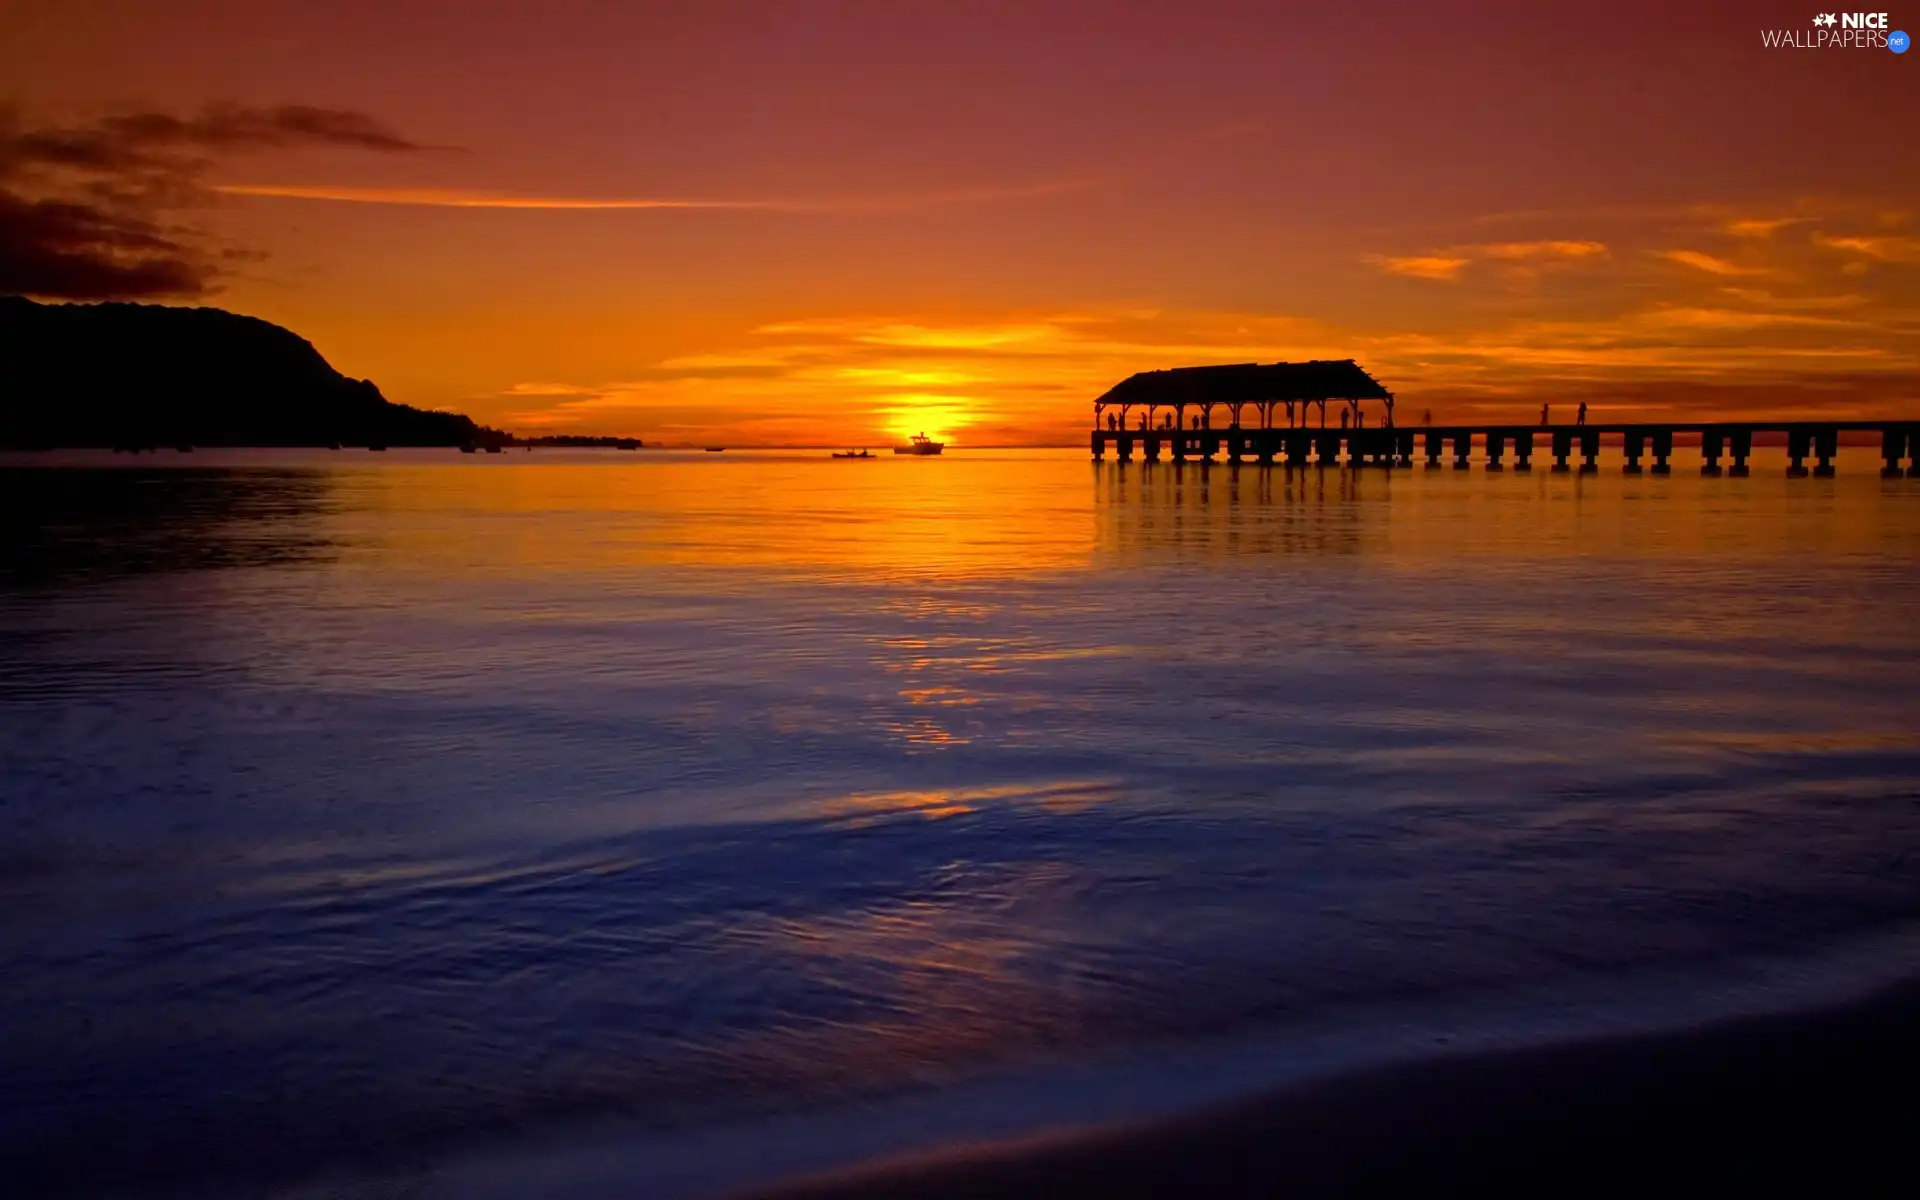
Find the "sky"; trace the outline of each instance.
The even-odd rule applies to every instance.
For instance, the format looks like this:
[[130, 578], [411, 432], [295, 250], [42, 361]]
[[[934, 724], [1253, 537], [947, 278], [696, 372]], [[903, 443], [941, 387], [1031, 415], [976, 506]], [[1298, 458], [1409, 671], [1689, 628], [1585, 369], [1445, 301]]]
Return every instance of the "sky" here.
[[[1762, 32], [1822, 33], [1805, 2], [1431, 5], [1417, 2], [1302, 5], [1200, 0], [645, 2], [0, 0], [0, 289], [45, 298], [215, 305], [284, 324], [397, 402], [457, 410], [514, 432], [616, 434], [701, 445], [878, 445], [922, 430], [964, 446], [1082, 442], [1097, 395], [1135, 370], [1210, 363], [1353, 357], [1398, 395], [1402, 418], [1497, 419], [1587, 400], [1597, 421], [1732, 413], [1861, 416], [1920, 410], [1920, 58], [1884, 46], [1768, 47]], [[1889, 29], [1920, 29], [1918, 8], [1888, 13]]]

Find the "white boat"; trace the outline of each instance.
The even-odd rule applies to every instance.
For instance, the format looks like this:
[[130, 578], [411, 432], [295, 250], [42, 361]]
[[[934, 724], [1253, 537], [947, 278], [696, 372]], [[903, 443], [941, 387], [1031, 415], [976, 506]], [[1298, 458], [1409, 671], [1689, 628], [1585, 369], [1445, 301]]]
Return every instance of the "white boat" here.
[[896, 445], [893, 452], [898, 455], [907, 455], [928, 456], [941, 454], [945, 443], [929, 440], [924, 433], [913, 435], [908, 445]]

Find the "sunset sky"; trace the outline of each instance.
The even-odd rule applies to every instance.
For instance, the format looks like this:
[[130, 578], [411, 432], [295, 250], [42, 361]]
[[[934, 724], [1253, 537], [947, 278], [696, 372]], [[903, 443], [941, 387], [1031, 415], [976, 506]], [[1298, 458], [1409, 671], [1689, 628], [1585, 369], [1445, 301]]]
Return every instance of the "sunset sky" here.
[[[1762, 29], [1811, 30], [1806, 2], [1435, 5], [901, 0], [659, 3], [138, 0], [0, 0], [0, 292], [216, 305], [283, 323], [390, 397], [524, 432], [587, 432], [730, 444], [878, 444], [922, 429], [967, 445], [1079, 441], [1098, 393], [1131, 371], [1182, 364], [1352, 356], [1401, 396], [1401, 411], [1461, 419], [1587, 398], [1599, 417], [1741, 410], [1866, 414], [1920, 409], [1920, 53], [1763, 48]], [[1917, 9], [1890, 12], [1892, 29], [1920, 29]]]

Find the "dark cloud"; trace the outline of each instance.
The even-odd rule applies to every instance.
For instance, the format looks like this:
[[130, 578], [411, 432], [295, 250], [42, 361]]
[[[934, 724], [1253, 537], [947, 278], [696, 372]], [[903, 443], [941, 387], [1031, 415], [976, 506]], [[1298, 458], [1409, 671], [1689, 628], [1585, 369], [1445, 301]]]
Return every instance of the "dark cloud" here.
[[61, 200], [28, 200], [0, 189], [0, 292], [87, 300], [160, 296], [197, 296], [209, 291], [215, 270], [199, 250], [167, 235], [157, 224], [130, 213]]
[[300, 105], [264, 107], [213, 105], [190, 117], [155, 111], [120, 111], [80, 125], [28, 127], [13, 108], [0, 106], [0, 291], [61, 299], [97, 299], [203, 295], [217, 287], [224, 265], [255, 257], [243, 248], [210, 246], [205, 238], [165, 225], [164, 215], [211, 201], [200, 178], [222, 155], [301, 146], [334, 146], [381, 153], [411, 153], [427, 149], [362, 113]]

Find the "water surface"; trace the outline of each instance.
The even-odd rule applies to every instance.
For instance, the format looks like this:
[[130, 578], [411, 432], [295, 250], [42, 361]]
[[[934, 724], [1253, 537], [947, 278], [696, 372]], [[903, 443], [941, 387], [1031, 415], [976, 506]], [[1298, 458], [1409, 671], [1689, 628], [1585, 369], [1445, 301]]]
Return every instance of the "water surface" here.
[[1639, 478], [1088, 464], [1082, 452], [958, 452], [938, 460], [547, 452], [482, 458], [400, 451], [197, 453], [0, 470], [0, 1156], [34, 1190], [329, 1171], [344, 1161], [408, 1159], [613, 1115], [644, 1129], [689, 1130], [888, 1096], [903, 1104], [992, 1072], [1278, 1033], [1386, 1004], [1457, 1006], [1572, 982], [1720, 969], [1907, 929], [1920, 910], [1920, 481], [1877, 479], [1869, 452], [1846, 452], [1837, 480], [1793, 480], [1762, 450], [1751, 479]]

